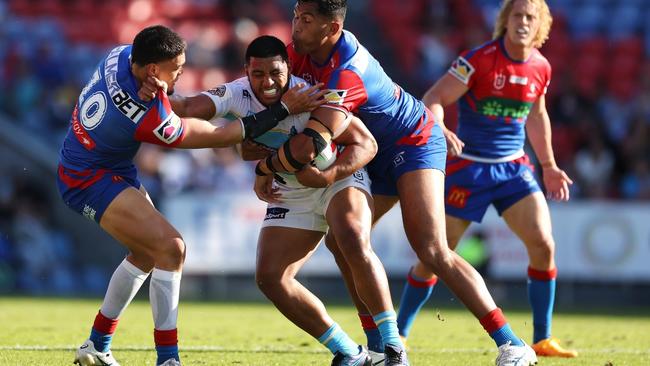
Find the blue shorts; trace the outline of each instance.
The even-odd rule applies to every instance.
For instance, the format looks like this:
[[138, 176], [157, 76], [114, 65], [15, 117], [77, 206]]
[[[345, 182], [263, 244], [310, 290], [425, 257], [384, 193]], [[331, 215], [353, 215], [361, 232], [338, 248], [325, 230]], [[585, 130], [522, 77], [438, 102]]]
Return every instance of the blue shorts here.
[[533, 168], [527, 155], [520, 158], [509, 162], [499, 163], [480, 163], [456, 157], [449, 159], [447, 166], [447, 174], [445, 182], [445, 204], [446, 214], [470, 221], [481, 222], [490, 204], [494, 205], [499, 215], [518, 201], [530, 194], [541, 190], [533, 174]]
[[437, 169], [445, 172], [447, 150], [446, 141], [439, 124], [435, 123], [430, 112], [425, 108], [425, 112], [412, 133], [399, 139], [389, 146], [379, 146], [379, 152], [367, 166], [367, 170], [372, 183], [371, 190], [373, 194], [387, 195], [394, 196], [398, 195], [397, 188], [397, 182], [400, 177], [407, 172], [424, 169]]
[[118, 194], [129, 187], [140, 188], [141, 184], [137, 178], [137, 173], [134, 168], [131, 174], [118, 174], [109, 170], [101, 169], [76, 170], [67, 168], [59, 164], [57, 178], [57, 185], [61, 196], [65, 204], [72, 209], [82, 215], [99, 223], [103, 214], [108, 206]]

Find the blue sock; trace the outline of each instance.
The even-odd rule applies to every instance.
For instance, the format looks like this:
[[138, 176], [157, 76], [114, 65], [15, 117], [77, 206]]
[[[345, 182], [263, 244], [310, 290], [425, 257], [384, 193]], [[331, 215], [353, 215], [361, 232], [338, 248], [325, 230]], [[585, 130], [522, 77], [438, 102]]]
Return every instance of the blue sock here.
[[506, 324], [496, 331], [490, 333], [490, 335], [498, 346], [505, 344], [510, 341], [512, 346], [523, 346], [524, 344], [521, 339], [516, 336], [511, 328], [508, 323]]
[[554, 303], [556, 283], [556, 270], [544, 271], [540, 271], [529, 268], [528, 273], [529, 277], [528, 282], [528, 295], [530, 304], [532, 308], [534, 332], [533, 333], [533, 343], [536, 343], [551, 336], [552, 315]]
[[101, 332], [97, 330], [93, 327], [89, 338], [93, 343], [96, 350], [100, 352], [105, 353], [109, 351], [112, 339], [113, 334], [106, 334]]
[[397, 327], [396, 316], [395, 312], [391, 310], [374, 315], [373, 319], [381, 335], [384, 347], [389, 344], [394, 346], [398, 346], [400, 348], [404, 348], [400, 339]]
[[340, 353], [346, 355], [357, 355], [359, 352], [359, 347], [342, 329], [337, 323], [334, 323], [325, 333], [318, 338], [318, 341], [329, 349], [333, 354]]
[[157, 358], [156, 364], [159, 365], [172, 358], [180, 362], [180, 360], [178, 353], [178, 346], [176, 345], [162, 346], [158, 345], [160, 346], [156, 346]]
[[419, 311], [429, 298], [437, 281], [437, 276], [430, 280], [421, 279], [415, 276], [410, 272], [407, 277], [407, 282], [404, 288], [400, 302], [397, 318], [397, 323], [399, 334], [405, 337], [408, 337], [409, 333]]
[[382, 338], [380, 333], [374, 321], [372, 316], [368, 314], [358, 314], [361, 321], [362, 327], [366, 336], [367, 340], [367, 346], [368, 350], [379, 353], [384, 353], [384, 348]]

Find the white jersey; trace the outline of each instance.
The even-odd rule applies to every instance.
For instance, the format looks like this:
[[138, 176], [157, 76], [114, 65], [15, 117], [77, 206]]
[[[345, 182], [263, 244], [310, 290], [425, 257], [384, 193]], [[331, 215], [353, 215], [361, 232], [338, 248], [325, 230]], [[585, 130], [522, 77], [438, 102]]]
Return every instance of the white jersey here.
[[[251, 88], [250, 83], [247, 77], [243, 77], [201, 93], [207, 96], [213, 101], [216, 111], [214, 118], [222, 117], [234, 119], [249, 116], [259, 112], [267, 108], [256, 97]], [[258, 143], [277, 151], [291, 136], [303, 131], [311, 113], [307, 112], [295, 115], [291, 115], [279, 122], [277, 126], [260, 136], [254, 139]], [[294, 175], [289, 173], [279, 173], [278, 175], [285, 181], [280, 183], [292, 188], [307, 188], [298, 183]], [[308, 86], [309, 84], [301, 78], [291, 76], [289, 83], [289, 88], [293, 87], [301, 82]]]

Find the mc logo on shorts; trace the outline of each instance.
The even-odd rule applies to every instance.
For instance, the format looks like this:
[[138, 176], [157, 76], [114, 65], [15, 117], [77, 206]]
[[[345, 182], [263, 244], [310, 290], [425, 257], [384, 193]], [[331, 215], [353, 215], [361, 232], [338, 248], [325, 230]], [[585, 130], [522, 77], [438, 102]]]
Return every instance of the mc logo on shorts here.
[[268, 207], [267, 210], [264, 220], [280, 219], [284, 219], [287, 212], [291, 211], [290, 210], [286, 208], [276, 207]]
[[447, 198], [447, 204], [453, 207], [460, 208], [464, 208], [471, 193], [469, 190], [456, 186], [452, 186], [449, 191]]

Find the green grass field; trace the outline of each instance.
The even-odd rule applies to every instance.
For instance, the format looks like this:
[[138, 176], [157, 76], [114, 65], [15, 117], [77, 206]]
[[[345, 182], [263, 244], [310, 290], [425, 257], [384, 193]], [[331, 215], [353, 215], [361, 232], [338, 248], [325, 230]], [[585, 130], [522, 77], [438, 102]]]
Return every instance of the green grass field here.
[[[183, 365], [329, 365], [332, 357], [324, 348], [281, 316], [270, 304], [238, 304], [182, 302], [179, 317], [179, 336]], [[0, 298], [0, 366], [55, 365], [71, 365], [74, 349], [86, 339], [101, 300], [83, 300]], [[554, 334], [581, 353], [578, 359], [541, 359], [540, 365], [585, 366], [601, 366], [650, 365], [650, 315], [637, 312], [637, 315], [556, 314]], [[477, 322], [468, 312], [458, 309], [444, 309], [437, 311], [430, 308], [421, 314], [411, 334], [409, 355], [412, 365], [433, 365], [456, 366], [493, 365], [497, 349]], [[155, 365], [155, 354], [152, 343], [152, 321], [148, 303], [139, 300], [131, 305], [120, 322], [113, 344], [113, 352], [122, 366]], [[352, 337], [360, 342], [364, 340], [353, 307], [336, 306], [329, 309], [332, 315]], [[527, 340], [532, 332], [528, 313], [505, 310], [515, 331]]]

